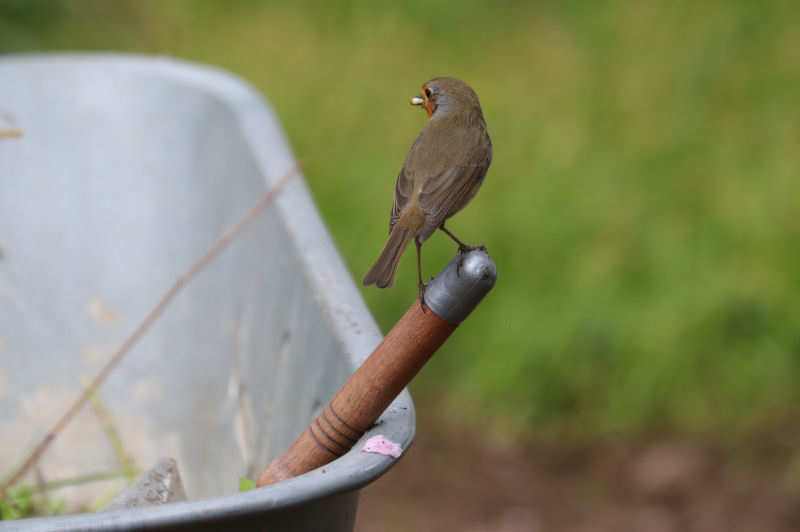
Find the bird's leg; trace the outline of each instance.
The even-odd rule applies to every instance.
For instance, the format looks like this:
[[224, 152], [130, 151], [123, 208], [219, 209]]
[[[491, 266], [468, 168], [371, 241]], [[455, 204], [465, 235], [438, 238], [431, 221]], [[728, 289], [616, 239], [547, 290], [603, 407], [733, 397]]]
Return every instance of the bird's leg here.
[[415, 239], [417, 254], [418, 283], [419, 295], [420, 307], [423, 312], [425, 311], [425, 290], [426, 286], [422, 279], [421, 256], [421, 248], [422, 244], [417, 236]]
[[456, 242], [459, 247], [459, 253], [463, 254], [464, 253], [478, 249], [481, 250], [486, 251], [486, 247], [482, 244], [475, 246], [468, 245], [463, 242], [459, 239], [451, 232], [445, 228], [444, 222], [440, 225], [440, 229], [452, 239]]
[[445, 228], [444, 221], [439, 228], [459, 245], [459, 259], [457, 265], [457, 275], [460, 274], [460, 268], [463, 262], [463, 257], [465, 253], [475, 250], [487, 251], [486, 246], [482, 244], [475, 246], [468, 245], [464, 243], [459, 239], [455, 235]]

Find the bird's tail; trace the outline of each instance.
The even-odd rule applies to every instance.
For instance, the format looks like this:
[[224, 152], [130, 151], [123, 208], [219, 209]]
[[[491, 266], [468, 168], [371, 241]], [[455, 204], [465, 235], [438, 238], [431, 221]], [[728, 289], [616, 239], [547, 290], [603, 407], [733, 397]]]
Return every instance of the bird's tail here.
[[400, 222], [393, 227], [387, 242], [383, 250], [378, 258], [363, 280], [363, 284], [366, 286], [373, 284], [380, 288], [389, 288], [393, 285], [397, 269], [401, 258], [413, 235], [412, 231], [406, 227], [402, 227]]

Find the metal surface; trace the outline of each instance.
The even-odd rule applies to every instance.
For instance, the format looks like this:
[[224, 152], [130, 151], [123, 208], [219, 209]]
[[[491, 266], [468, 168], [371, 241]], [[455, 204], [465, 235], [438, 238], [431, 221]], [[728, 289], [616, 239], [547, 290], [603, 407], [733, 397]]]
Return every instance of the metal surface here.
[[496, 266], [485, 250], [475, 249], [453, 258], [443, 270], [427, 285], [425, 293], [425, 301], [427, 305], [438, 317], [447, 322], [456, 325], [466, 318], [495, 284], [497, 277], [497, 271]]
[[[45, 433], [81, 389], [80, 377], [94, 374], [176, 277], [295, 162], [274, 114], [254, 90], [226, 73], [173, 60], [113, 55], [22, 55], [0, 58], [0, 120], [22, 131], [22, 137], [0, 139], [0, 465], [4, 476]], [[163, 456], [176, 457], [189, 501], [151, 507], [0, 523], [0, 530], [111, 530], [151, 528], [317, 530], [350, 530], [355, 516], [357, 489], [386, 472], [395, 459], [354, 450], [327, 466], [277, 485], [237, 494], [238, 478], [256, 471], [283, 451], [382, 337], [336, 251], [301, 177], [291, 181], [274, 204], [180, 294], [100, 390], [99, 398], [110, 418], [104, 422], [87, 406], [45, 454], [41, 464], [46, 481], [120, 468], [107, 432], [113, 425], [135, 464], [146, 468]], [[382, 416], [378, 432], [407, 448], [414, 435], [414, 412], [408, 392], [403, 392]], [[100, 485], [97, 493], [78, 486], [50, 494], [78, 504], [94, 503], [109, 485]]]

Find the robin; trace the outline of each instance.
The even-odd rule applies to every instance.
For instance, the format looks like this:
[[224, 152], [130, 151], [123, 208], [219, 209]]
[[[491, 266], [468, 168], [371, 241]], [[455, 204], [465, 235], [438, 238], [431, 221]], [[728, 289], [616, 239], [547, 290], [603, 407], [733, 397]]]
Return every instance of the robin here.
[[480, 188], [492, 159], [492, 146], [477, 94], [469, 85], [458, 79], [445, 77], [432, 79], [423, 85], [419, 96], [412, 98], [410, 104], [422, 106], [429, 118], [412, 145], [397, 179], [389, 224], [390, 232], [388, 240], [382, 252], [363, 280], [365, 286], [373, 284], [380, 288], [391, 288], [400, 260], [412, 237], [416, 243], [420, 301], [424, 304], [424, 289], [421, 267], [421, 245], [438, 227], [458, 244], [460, 253], [481, 247], [467, 245], [445, 228], [445, 221], [466, 206]]

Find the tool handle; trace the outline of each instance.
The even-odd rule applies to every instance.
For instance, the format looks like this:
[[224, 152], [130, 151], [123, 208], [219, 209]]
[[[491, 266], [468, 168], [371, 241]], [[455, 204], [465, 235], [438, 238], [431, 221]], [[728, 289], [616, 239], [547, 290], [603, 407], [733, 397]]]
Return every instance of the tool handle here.
[[260, 474], [257, 483], [259, 487], [292, 477], [322, 466], [344, 454], [351, 448], [417, 373], [456, 327], [440, 319], [428, 309], [421, 310], [419, 302], [415, 302], [370, 356], [345, 383], [311, 424], [282, 456], [272, 461]]
[[426, 305], [422, 306], [417, 299], [365, 362], [356, 370], [314, 420], [284, 454], [270, 462], [258, 476], [257, 486], [261, 487], [302, 474], [324, 465], [346, 453], [373, 424], [381, 414], [492, 287], [496, 278], [496, 268], [485, 252], [476, 250], [455, 258], [429, 285], [426, 291]]

